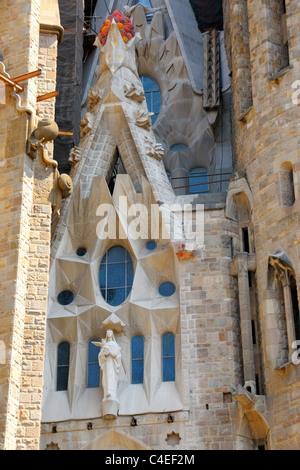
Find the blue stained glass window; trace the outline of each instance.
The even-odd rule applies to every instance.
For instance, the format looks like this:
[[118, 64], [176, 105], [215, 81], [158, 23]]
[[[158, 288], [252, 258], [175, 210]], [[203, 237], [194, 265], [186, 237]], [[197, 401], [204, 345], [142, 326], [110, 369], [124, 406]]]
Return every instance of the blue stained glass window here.
[[152, 125], [154, 125], [158, 117], [160, 111], [161, 105], [161, 96], [159, 87], [155, 81], [151, 78], [147, 76], [140, 76], [144, 88], [147, 104], [149, 112], [155, 113], [152, 117]]
[[192, 194], [208, 193], [209, 192], [209, 188], [208, 175], [207, 169], [203, 168], [195, 168], [190, 172], [189, 177], [189, 193]]
[[74, 297], [75, 297], [73, 292], [69, 290], [65, 290], [65, 291], [60, 292], [57, 298], [58, 302], [63, 306], [65, 306], [69, 305], [74, 301]]
[[141, 336], [136, 336], [132, 338], [131, 346], [132, 366], [132, 384], [143, 384], [144, 368], [144, 338]]
[[87, 252], [86, 248], [82, 247], [78, 248], [76, 252], [77, 256], [81, 257], [85, 256], [85, 255]]
[[112, 306], [118, 306], [122, 304], [130, 294], [132, 287], [134, 274], [132, 261], [130, 255], [127, 250], [120, 246], [117, 246], [112, 248], [106, 253], [101, 262], [99, 273], [99, 282], [101, 294], [107, 303]]
[[99, 342], [99, 340], [95, 339], [94, 339], [89, 342], [88, 349], [88, 371], [87, 384], [88, 388], [95, 388], [99, 387], [100, 379], [100, 369], [98, 360], [98, 356], [100, 351], [100, 348], [94, 345], [93, 342]]
[[57, 384], [56, 391], [64, 391], [68, 389], [69, 364], [70, 356], [70, 344], [67, 342], [63, 342], [58, 345], [57, 366]]
[[175, 381], [175, 338], [174, 334], [170, 333], [166, 333], [162, 338], [162, 356], [163, 378], [163, 382], [168, 382]]
[[155, 241], [151, 241], [146, 244], [146, 248], [150, 251], [152, 251], [156, 249], [157, 247], [157, 243]]
[[164, 282], [166, 283], [161, 284], [159, 288], [159, 294], [165, 297], [169, 297], [173, 295], [176, 291], [176, 287], [173, 283], [169, 282]]

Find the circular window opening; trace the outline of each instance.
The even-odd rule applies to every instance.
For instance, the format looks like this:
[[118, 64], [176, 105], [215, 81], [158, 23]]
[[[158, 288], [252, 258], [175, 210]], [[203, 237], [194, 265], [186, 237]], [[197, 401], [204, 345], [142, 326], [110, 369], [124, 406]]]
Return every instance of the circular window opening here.
[[73, 302], [75, 297], [73, 292], [69, 290], [65, 290], [65, 291], [60, 292], [57, 298], [59, 304], [65, 306], [69, 305]]
[[170, 149], [172, 152], [183, 151], [187, 150], [188, 148], [189, 147], [185, 144], [182, 144], [181, 143], [173, 145]]
[[173, 295], [176, 291], [176, 287], [173, 283], [169, 282], [164, 282], [166, 283], [161, 284], [159, 288], [159, 294], [165, 297], [169, 297]]
[[99, 272], [99, 282], [101, 294], [107, 303], [112, 306], [119, 306], [126, 300], [130, 293], [132, 288], [134, 275], [132, 259], [128, 251], [119, 245], [108, 250], [101, 262]]
[[86, 248], [82, 247], [81, 247], [79, 248], [78, 248], [76, 252], [77, 256], [81, 257], [85, 256], [87, 252]]
[[151, 241], [147, 243], [146, 248], [150, 251], [152, 251], [156, 249], [157, 247], [157, 243], [155, 241]]

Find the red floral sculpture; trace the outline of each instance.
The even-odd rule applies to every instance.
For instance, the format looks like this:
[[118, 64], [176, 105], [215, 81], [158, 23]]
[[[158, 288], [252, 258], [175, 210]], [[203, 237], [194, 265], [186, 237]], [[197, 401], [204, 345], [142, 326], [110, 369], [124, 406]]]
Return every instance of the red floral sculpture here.
[[114, 19], [119, 29], [124, 42], [126, 43], [135, 36], [135, 33], [133, 25], [128, 17], [125, 17], [120, 11], [116, 10], [108, 18], [104, 23], [100, 29], [99, 39], [101, 44], [104, 46], [106, 44], [107, 38], [111, 25], [111, 24]]

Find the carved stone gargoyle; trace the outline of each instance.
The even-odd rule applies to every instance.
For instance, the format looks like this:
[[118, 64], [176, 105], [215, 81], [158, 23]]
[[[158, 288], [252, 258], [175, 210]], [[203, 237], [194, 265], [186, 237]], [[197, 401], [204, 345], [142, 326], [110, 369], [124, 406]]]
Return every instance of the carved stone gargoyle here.
[[[27, 154], [31, 159], [35, 160], [37, 157], [37, 152], [42, 149], [42, 159], [47, 166], [57, 167], [57, 162], [53, 161], [48, 162], [44, 150], [44, 145], [49, 142], [53, 141], [57, 138], [59, 131], [57, 124], [51, 119], [46, 118], [39, 121], [37, 128], [32, 132], [27, 142]], [[46, 161], [43, 159], [46, 158]]]
[[46, 146], [46, 144], [56, 139], [59, 133], [59, 129], [56, 123], [51, 119], [46, 118], [39, 121], [37, 128], [32, 132], [27, 142], [27, 154], [31, 159], [36, 160], [39, 153], [40, 154], [42, 163], [46, 166], [54, 169], [54, 180], [53, 189], [50, 195], [50, 199], [55, 214], [59, 216], [62, 200], [70, 196], [73, 191], [73, 183], [71, 177], [66, 174], [60, 174], [58, 170], [58, 165], [57, 161], [48, 158], [48, 152]]
[[66, 174], [60, 174], [56, 168], [54, 178], [54, 186], [51, 199], [53, 211], [55, 216], [60, 217], [60, 210], [62, 205], [62, 201], [67, 198], [72, 194], [73, 190], [73, 182], [70, 176]]

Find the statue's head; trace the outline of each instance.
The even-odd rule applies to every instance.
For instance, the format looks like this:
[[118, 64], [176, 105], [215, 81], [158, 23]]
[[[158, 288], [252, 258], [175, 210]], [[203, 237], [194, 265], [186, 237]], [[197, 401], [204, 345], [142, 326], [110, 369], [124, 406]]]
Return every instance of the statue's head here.
[[114, 334], [112, 330], [110, 329], [108, 329], [106, 333], [106, 339], [114, 339]]

